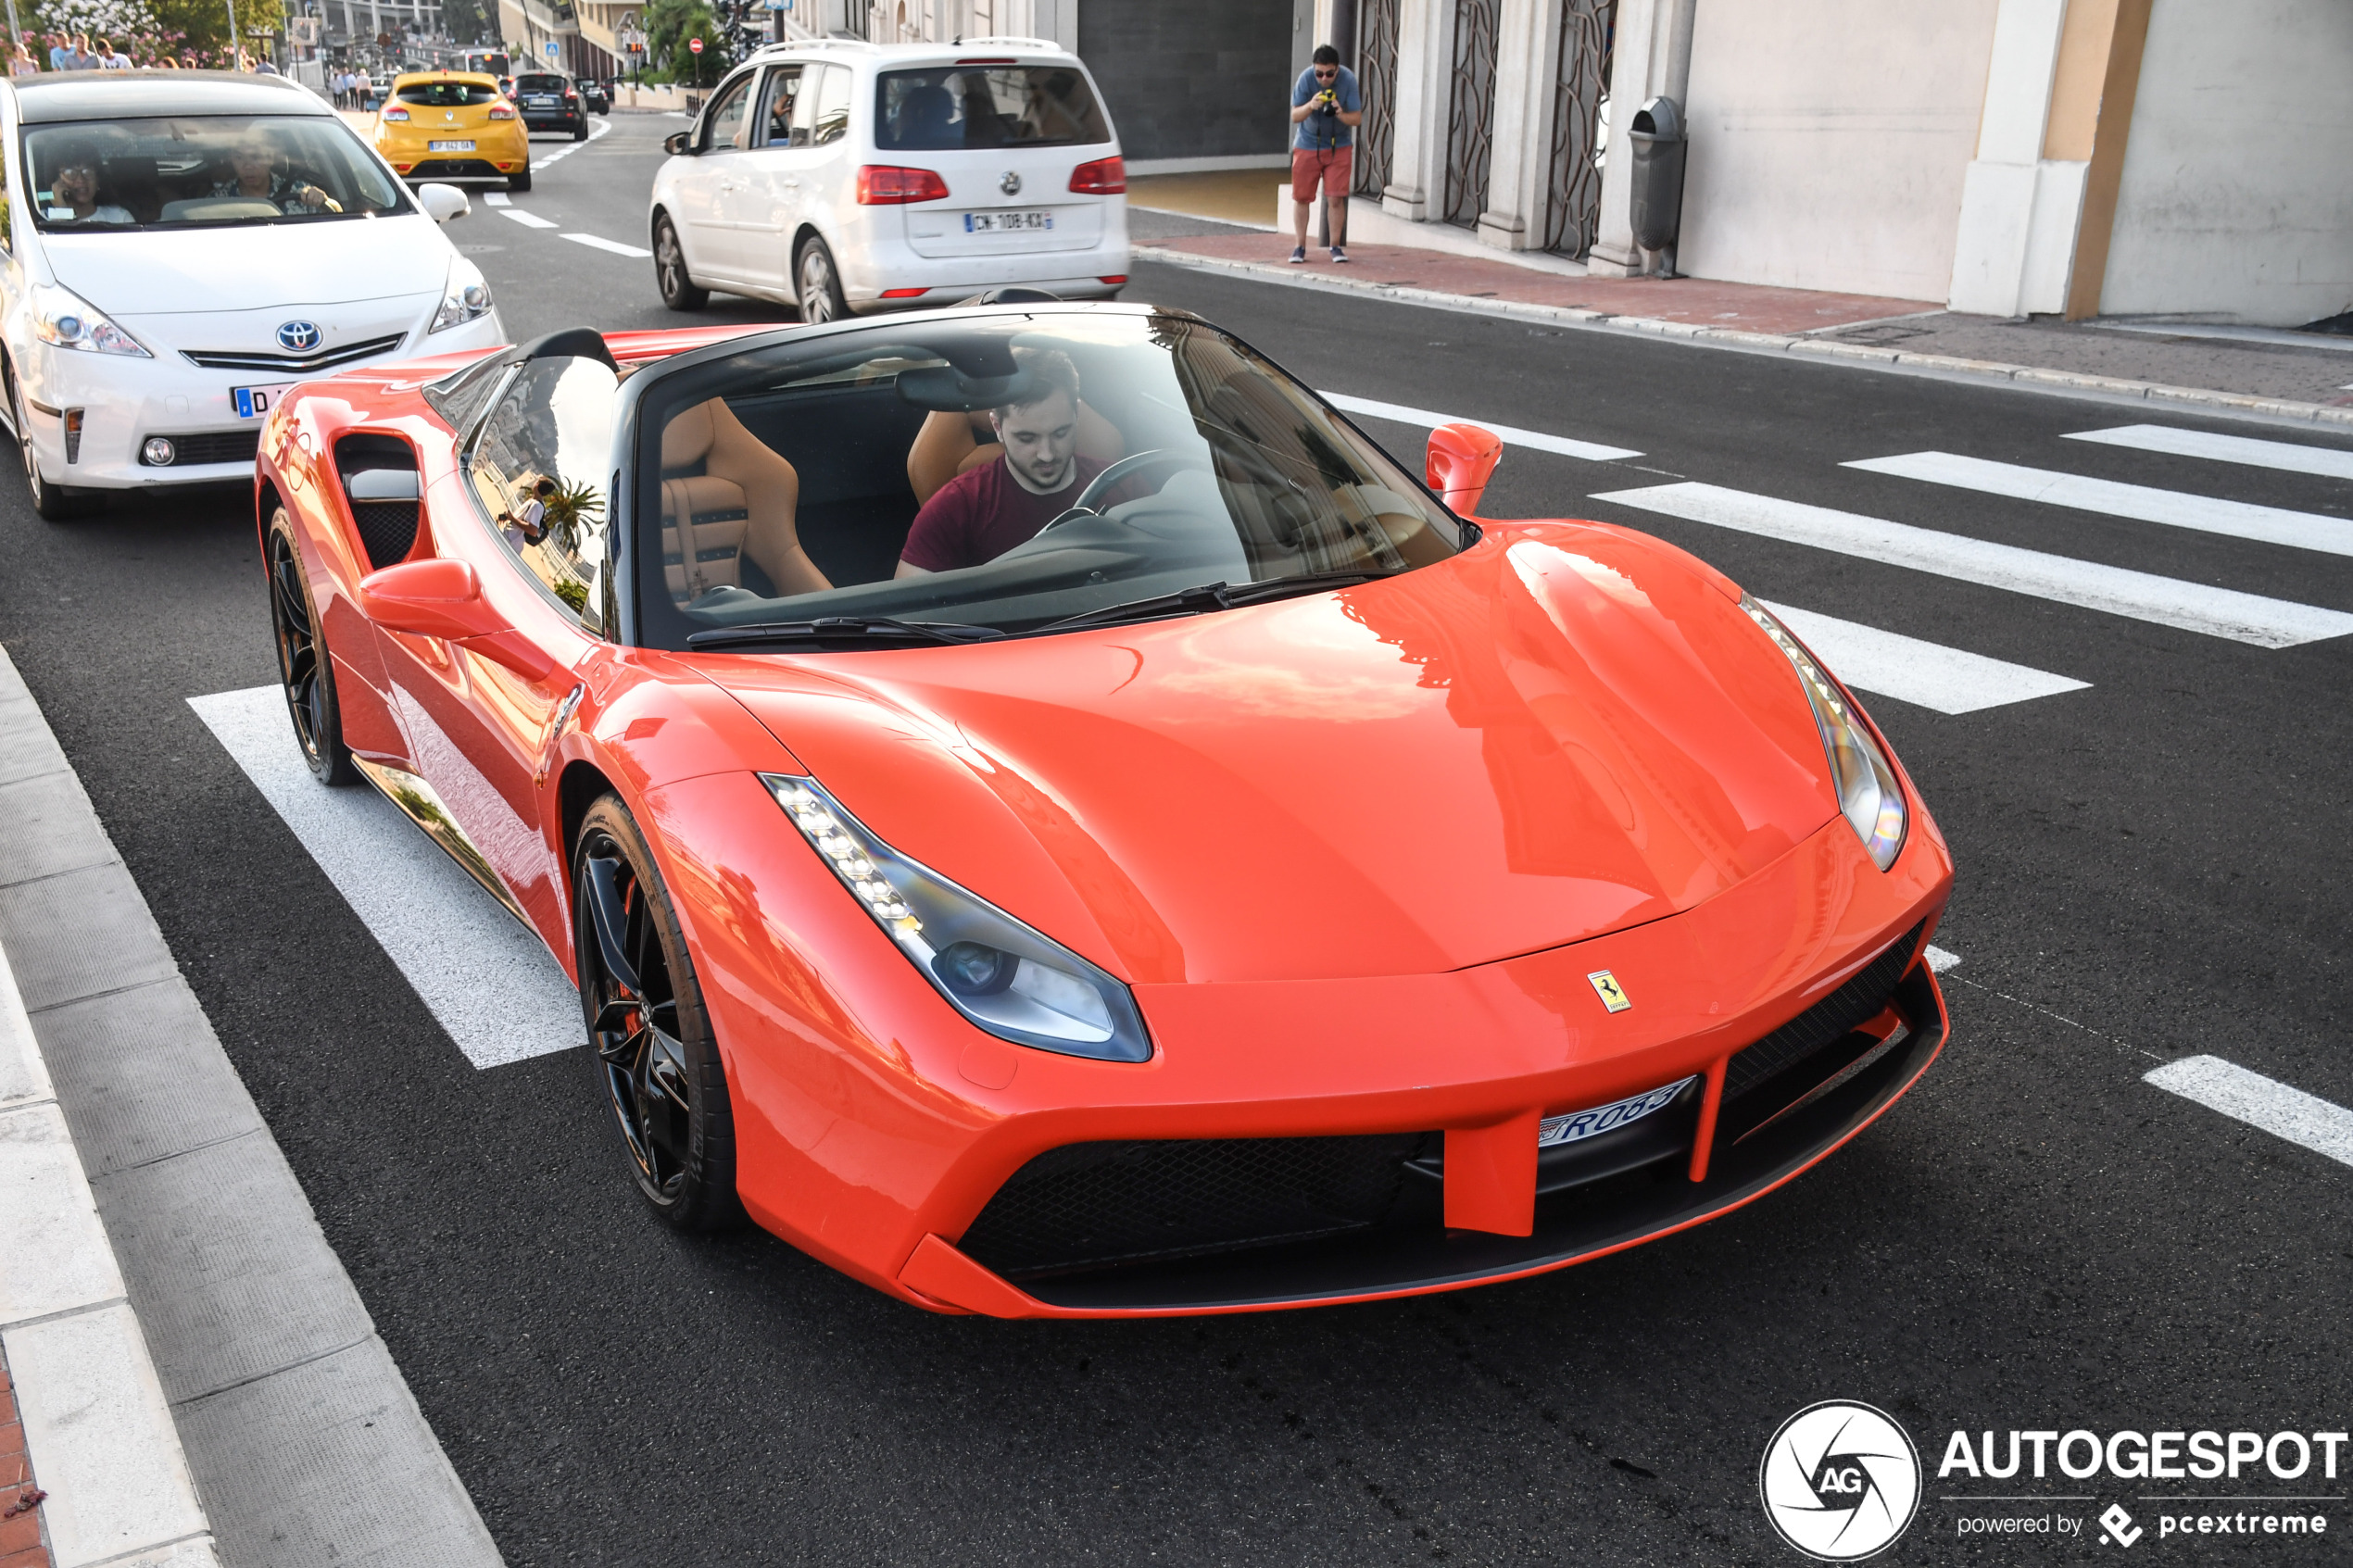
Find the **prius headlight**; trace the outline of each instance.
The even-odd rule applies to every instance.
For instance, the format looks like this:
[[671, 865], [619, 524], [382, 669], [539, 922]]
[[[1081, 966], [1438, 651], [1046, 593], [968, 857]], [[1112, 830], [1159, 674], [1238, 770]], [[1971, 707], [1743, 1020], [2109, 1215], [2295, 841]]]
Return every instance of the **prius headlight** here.
[[811, 779], [762, 774], [762, 779], [792, 822], [860, 903], [946, 1000], [977, 1027], [1000, 1038], [1041, 1049], [1108, 1060], [1139, 1062], [1151, 1058], [1151, 1045], [1128, 987], [1116, 977], [973, 894], [884, 845]]
[[493, 307], [492, 294], [484, 277], [474, 264], [461, 257], [452, 257], [443, 297], [428, 332], [435, 332], [469, 323], [488, 314]]
[[1765, 631], [1795, 667], [1820, 732], [1843, 813], [1879, 868], [1887, 871], [1899, 853], [1907, 829], [1907, 810], [1891, 763], [1844, 693], [1819, 668], [1799, 642], [1770, 613], [1751, 598], [1743, 596], [1742, 608]]
[[36, 284], [29, 293], [33, 331], [40, 339], [60, 349], [152, 358], [149, 351], [105, 315], [69, 290], [53, 284]]

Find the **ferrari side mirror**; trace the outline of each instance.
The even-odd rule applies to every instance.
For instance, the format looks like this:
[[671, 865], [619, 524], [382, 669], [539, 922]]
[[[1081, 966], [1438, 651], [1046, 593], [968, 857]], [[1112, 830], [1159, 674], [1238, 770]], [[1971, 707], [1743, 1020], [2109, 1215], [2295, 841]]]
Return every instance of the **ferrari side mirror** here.
[[662, 144], [665, 153], [674, 156], [685, 156], [690, 153], [691, 132], [678, 132], [665, 138]]
[[1475, 512], [1502, 456], [1502, 439], [1481, 427], [1464, 422], [1440, 426], [1430, 434], [1426, 459], [1426, 482], [1456, 514], [1467, 517]]
[[421, 207], [438, 225], [470, 214], [470, 201], [462, 190], [446, 183], [428, 182], [416, 187], [415, 194]]
[[479, 576], [469, 563], [452, 558], [431, 558], [386, 567], [362, 577], [358, 589], [359, 608], [369, 621], [390, 632], [463, 643], [471, 650], [530, 679], [542, 680], [555, 670], [556, 663], [509, 625], [482, 595]]

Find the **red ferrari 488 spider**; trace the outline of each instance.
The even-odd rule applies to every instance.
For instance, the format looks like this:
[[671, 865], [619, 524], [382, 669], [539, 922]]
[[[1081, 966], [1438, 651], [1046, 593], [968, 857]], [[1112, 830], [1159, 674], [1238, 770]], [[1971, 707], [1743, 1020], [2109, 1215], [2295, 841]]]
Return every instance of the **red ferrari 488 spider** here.
[[1436, 432], [1422, 481], [1245, 343], [1185, 311], [1031, 302], [805, 328], [553, 335], [516, 348], [337, 374], [285, 398], [265, 429], [256, 499], [294, 731], [320, 780], [380, 787], [544, 940], [579, 984], [588, 1040], [635, 1179], [656, 1214], [688, 1230], [749, 1218], [828, 1263], [920, 1307], [1014, 1317], [1248, 1311], [1440, 1290], [1557, 1268], [1704, 1221], [1790, 1180], [1879, 1117], [1943, 1048], [1947, 1021], [1924, 950], [1951, 889], [1950, 855], [1881, 734], [1801, 643], [1718, 571], [1650, 536], [1597, 522], [1471, 521], [1501, 447], [1475, 426]]

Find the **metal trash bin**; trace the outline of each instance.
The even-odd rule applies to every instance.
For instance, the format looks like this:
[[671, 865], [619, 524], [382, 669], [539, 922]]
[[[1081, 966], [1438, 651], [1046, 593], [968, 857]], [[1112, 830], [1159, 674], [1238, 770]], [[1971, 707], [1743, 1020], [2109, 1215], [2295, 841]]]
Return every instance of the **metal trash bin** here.
[[1633, 117], [1629, 135], [1630, 145], [1630, 221], [1635, 244], [1646, 251], [1663, 251], [1677, 244], [1687, 147], [1683, 113], [1671, 97], [1655, 96], [1644, 103]]

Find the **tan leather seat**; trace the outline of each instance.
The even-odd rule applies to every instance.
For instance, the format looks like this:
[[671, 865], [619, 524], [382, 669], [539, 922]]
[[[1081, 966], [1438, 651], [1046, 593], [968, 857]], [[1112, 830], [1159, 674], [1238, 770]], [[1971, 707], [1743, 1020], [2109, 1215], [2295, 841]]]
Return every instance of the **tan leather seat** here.
[[[965, 414], [937, 411], [929, 413], [910, 450], [907, 465], [909, 481], [919, 505], [928, 502], [937, 491], [958, 475], [994, 461], [1004, 454], [985, 410]], [[1083, 457], [1106, 465], [1126, 455], [1125, 439], [1118, 428], [1082, 401], [1079, 405], [1078, 450]]]
[[744, 427], [723, 399], [716, 397], [679, 412], [664, 429], [662, 438], [661, 521], [665, 578], [673, 598], [682, 605], [716, 587], [742, 587], [740, 559], [748, 555], [783, 596], [819, 591], [831, 585], [804, 552], [797, 534], [798, 475], [793, 466]]

